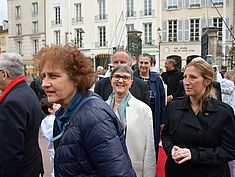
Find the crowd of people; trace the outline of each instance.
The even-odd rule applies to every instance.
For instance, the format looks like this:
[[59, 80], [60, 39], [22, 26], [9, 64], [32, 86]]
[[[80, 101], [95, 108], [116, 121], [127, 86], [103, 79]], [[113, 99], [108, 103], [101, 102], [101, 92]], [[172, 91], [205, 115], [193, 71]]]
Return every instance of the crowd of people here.
[[217, 66], [208, 64], [203, 58], [196, 58], [186, 65], [183, 72], [178, 68], [175, 59], [166, 59], [165, 64], [165, 72], [159, 74], [154, 66], [155, 62], [151, 55], [144, 53], [137, 57], [137, 61], [134, 66], [133, 58], [128, 51], [116, 51], [112, 57], [112, 68], [105, 73], [104, 67], [98, 66], [95, 74], [91, 63], [79, 49], [71, 45], [43, 47], [34, 57], [35, 67], [40, 74], [34, 81], [28, 84], [24, 74], [23, 58], [18, 54], [10, 53], [0, 54], [0, 89], [2, 93], [0, 97], [0, 176], [9, 177], [42, 177], [44, 172], [41, 153], [38, 141], [39, 128], [48, 142], [48, 150], [52, 166], [51, 177], [70, 177], [75, 176], [86, 177], [108, 177], [112, 176], [133, 177], [156, 177], [156, 163], [158, 163], [158, 156], [159, 144], [162, 144], [167, 156], [165, 167], [165, 177], [235, 177], [235, 119], [234, 115], [235, 103], [235, 71], [224, 71], [220, 73]]

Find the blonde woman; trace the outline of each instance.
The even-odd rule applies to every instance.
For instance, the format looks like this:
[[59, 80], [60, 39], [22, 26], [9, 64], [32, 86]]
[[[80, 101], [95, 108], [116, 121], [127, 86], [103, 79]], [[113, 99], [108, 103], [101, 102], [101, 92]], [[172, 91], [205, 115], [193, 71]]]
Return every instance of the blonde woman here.
[[182, 98], [179, 98], [170, 103], [167, 115], [167, 122], [164, 127], [162, 133], [162, 140], [164, 149], [166, 152], [168, 157], [165, 165], [166, 177], [221, 177], [228, 176], [229, 172], [228, 162], [235, 159], [235, 119], [233, 111], [229, 105], [217, 100], [215, 92], [212, 86], [213, 72], [211, 65], [204, 61], [193, 61], [187, 65], [184, 74], [184, 80], [183, 80], [186, 96]]

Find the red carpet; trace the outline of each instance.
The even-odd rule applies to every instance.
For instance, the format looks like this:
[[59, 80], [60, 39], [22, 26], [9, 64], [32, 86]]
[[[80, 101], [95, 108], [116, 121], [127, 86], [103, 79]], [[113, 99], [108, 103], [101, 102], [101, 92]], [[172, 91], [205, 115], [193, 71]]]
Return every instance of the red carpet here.
[[162, 147], [159, 147], [158, 161], [156, 167], [157, 175], [155, 176], [160, 177], [165, 177], [164, 169], [166, 158], [167, 158], [165, 153]]

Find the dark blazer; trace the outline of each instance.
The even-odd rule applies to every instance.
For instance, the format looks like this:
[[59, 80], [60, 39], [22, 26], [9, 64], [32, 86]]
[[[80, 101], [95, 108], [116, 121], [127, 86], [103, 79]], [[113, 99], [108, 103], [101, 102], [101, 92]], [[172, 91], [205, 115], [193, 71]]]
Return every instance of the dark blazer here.
[[179, 87], [179, 81], [183, 79], [183, 73], [177, 68], [172, 69], [174, 70], [167, 71], [162, 73], [161, 76], [164, 82], [167, 86], [167, 96], [172, 95], [174, 99], [176, 97], [177, 91]]
[[38, 140], [38, 135], [40, 123], [42, 119], [41, 107], [38, 99], [36, 95], [32, 89], [28, 86], [26, 82], [21, 82], [14, 87], [10, 92], [5, 99], [0, 105], [0, 177], [39, 177], [40, 172], [43, 172], [43, 168], [41, 152], [39, 147]]
[[[149, 93], [147, 84], [142, 80], [136, 77], [133, 78], [133, 83], [130, 89], [131, 94], [138, 99], [144, 102], [149, 105], [150, 103]], [[94, 92], [101, 96], [104, 100], [104, 101], [108, 100], [108, 99], [110, 95], [113, 91], [113, 89], [111, 85], [110, 77], [106, 77], [108, 78], [103, 78], [96, 83], [95, 85]]]
[[[168, 157], [165, 167], [166, 177], [224, 177], [224, 173], [229, 173], [228, 162], [235, 159], [235, 131], [234, 114], [232, 108], [228, 105], [222, 102], [215, 100], [210, 100], [203, 104], [203, 110], [196, 115], [194, 113], [190, 105], [189, 97], [184, 97], [172, 101], [169, 105], [169, 108], [167, 114], [167, 122], [164, 127], [162, 133], [162, 141], [164, 149]], [[171, 151], [174, 144], [182, 148], [189, 148], [192, 155], [192, 159], [180, 165], [176, 164], [171, 157]]]
[[[162, 80], [156, 72], [150, 72], [149, 87], [150, 90], [154, 93], [155, 97], [155, 107], [150, 106], [153, 113], [154, 132], [155, 148], [157, 149], [159, 144], [160, 138], [160, 125], [164, 124], [165, 123], [166, 113], [166, 106], [165, 101], [166, 99], [165, 92]], [[140, 78], [139, 71], [140, 70], [136, 70], [133, 75], [139, 78]]]

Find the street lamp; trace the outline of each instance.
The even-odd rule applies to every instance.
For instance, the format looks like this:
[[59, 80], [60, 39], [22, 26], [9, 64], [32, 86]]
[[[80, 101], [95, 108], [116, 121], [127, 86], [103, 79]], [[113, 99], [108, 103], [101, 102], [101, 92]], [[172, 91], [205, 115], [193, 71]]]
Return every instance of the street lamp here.
[[158, 41], [159, 53], [159, 58], [158, 67], [160, 73], [160, 51], [161, 37], [161, 29], [159, 26], [157, 30], [158, 37]]

